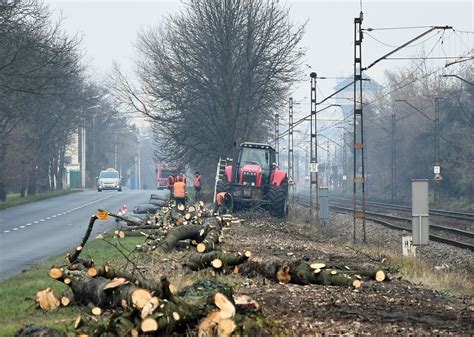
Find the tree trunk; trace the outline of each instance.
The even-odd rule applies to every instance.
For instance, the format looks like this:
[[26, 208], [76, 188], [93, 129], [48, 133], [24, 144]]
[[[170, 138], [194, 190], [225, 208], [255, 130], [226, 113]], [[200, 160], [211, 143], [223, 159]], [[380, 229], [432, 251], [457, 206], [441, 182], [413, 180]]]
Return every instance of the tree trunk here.
[[0, 201], [4, 202], [6, 199], [7, 192], [6, 179], [6, 166], [5, 168], [6, 162], [6, 143], [3, 139], [0, 143]]

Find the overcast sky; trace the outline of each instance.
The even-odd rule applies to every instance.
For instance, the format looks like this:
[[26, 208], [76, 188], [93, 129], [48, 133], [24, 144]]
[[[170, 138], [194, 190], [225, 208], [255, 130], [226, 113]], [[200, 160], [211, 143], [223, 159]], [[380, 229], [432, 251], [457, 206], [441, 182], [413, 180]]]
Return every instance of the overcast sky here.
[[[92, 75], [99, 78], [109, 72], [113, 61], [117, 61], [127, 72], [133, 71], [133, 60], [136, 54], [133, 46], [138, 32], [142, 29], [162, 23], [163, 17], [177, 12], [182, 5], [181, 1], [163, 1], [159, 0], [139, 1], [123, 1], [45, 0], [52, 10], [56, 13], [62, 12], [65, 19], [64, 28], [70, 33], [77, 33], [83, 37], [83, 49]], [[418, 41], [414, 47], [408, 48], [393, 56], [402, 57], [420, 56], [423, 51], [431, 56], [458, 56], [466, 53], [474, 48], [474, 34], [466, 32], [474, 31], [473, 1], [378, 1], [361, 1], [364, 14], [363, 28], [381, 28], [444, 25], [451, 25], [456, 31], [447, 31], [443, 33], [433, 33]], [[304, 72], [316, 71], [320, 76], [335, 77], [351, 75], [353, 67], [353, 25], [354, 17], [358, 16], [361, 8], [359, 0], [343, 1], [294, 0], [286, 2], [291, 8], [291, 19], [298, 24], [308, 20], [305, 37], [303, 43], [307, 50], [305, 63], [312, 68], [305, 67]], [[375, 30], [366, 35], [363, 44], [363, 64], [367, 65], [393, 48], [388, 46], [399, 46], [428, 28], [398, 30]], [[384, 84], [384, 70], [396, 71], [411, 61], [383, 61], [368, 71], [368, 75], [374, 78], [380, 83]], [[331, 93], [337, 80], [319, 81], [318, 95], [322, 97]], [[301, 100], [309, 91], [309, 81], [296, 89], [295, 98]], [[433, 66], [443, 67], [447, 60], [432, 61]]]

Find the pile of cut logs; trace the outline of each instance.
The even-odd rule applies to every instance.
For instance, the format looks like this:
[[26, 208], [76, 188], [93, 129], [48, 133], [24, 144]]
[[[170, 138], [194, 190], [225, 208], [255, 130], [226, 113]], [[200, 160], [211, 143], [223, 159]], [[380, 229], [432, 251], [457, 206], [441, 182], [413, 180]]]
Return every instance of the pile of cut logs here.
[[[110, 233], [102, 233], [96, 238], [103, 239], [113, 236], [119, 240], [133, 236], [143, 236], [144, 244], [136, 246], [135, 251], [151, 254], [155, 252], [167, 252], [184, 247], [193, 251], [183, 265], [193, 271], [210, 268], [215, 271], [209, 277], [203, 278], [181, 289], [171, 284], [166, 276], [155, 279], [144, 275], [136, 265], [131, 271], [119, 270], [108, 264], [98, 265], [91, 259], [80, 258], [81, 254], [91, 234], [97, 216], [93, 215], [81, 241], [72, 252], [66, 255], [64, 265], [52, 267], [49, 271], [50, 277], [68, 286], [71, 292], [57, 297], [50, 288], [40, 291], [36, 295], [36, 303], [42, 310], [52, 310], [61, 306], [78, 305], [84, 308], [83, 313], [76, 319], [74, 327], [77, 334], [83, 336], [136, 336], [144, 334], [169, 335], [173, 333], [185, 333], [193, 328], [200, 336], [228, 336], [234, 333], [245, 335], [250, 330], [255, 331], [254, 316], [247, 313], [259, 310], [258, 304], [247, 296], [235, 296], [229, 286], [218, 281], [213, 275], [220, 273], [239, 273], [245, 277], [262, 276], [276, 282], [300, 284], [316, 284], [360, 288], [364, 278], [382, 281], [387, 278], [382, 270], [359, 271], [340, 270], [326, 267], [324, 262], [286, 261], [265, 261], [252, 255], [250, 251], [228, 252], [222, 249], [224, 238], [231, 226], [245, 221], [230, 214], [215, 215], [201, 202], [186, 207], [166, 201], [152, 194], [149, 204], [136, 207], [137, 211], [146, 209], [145, 218], [108, 212], [109, 215], [128, 224]], [[151, 206], [156, 200], [161, 201], [156, 209]]]

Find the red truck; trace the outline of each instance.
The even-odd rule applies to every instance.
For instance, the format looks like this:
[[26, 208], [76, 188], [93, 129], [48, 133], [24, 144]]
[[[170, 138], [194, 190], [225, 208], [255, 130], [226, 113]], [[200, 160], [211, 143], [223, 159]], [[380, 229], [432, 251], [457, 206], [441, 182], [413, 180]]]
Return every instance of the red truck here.
[[177, 168], [173, 164], [161, 162], [162, 161], [158, 161], [157, 163], [157, 167], [156, 171], [157, 175], [157, 188], [158, 190], [167, 188], [167, 184], [168, 178], [170, 175], [175, 174], [175, 172]]

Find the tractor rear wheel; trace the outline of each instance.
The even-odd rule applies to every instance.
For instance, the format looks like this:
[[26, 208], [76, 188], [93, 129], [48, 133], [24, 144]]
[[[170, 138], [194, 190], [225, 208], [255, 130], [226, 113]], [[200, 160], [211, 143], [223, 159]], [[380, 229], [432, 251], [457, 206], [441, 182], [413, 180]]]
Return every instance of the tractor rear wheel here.
[[269, 209], [270, 212], [273, 216], [281, 218], [286, 217], [288, 213], [288, 185], [285, 179], [280, 186], [274, 185], [270, 185], [268, 193], [268, 201], [270, 202]]

